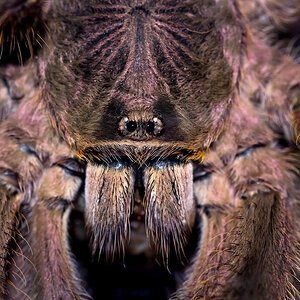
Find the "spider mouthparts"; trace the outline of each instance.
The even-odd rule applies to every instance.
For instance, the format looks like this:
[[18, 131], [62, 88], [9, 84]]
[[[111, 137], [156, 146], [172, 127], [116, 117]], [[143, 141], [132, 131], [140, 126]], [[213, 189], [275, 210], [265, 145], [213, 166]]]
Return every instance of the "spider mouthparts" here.
[[108, 164], [87, 163], [85, 192], [86, 202], [86, 223], [91, 235], [91, 244], [93, 253], [104, 250], [108, 258], [114, 258], [115, 253], [119, 254], [123, 253], [129, 241], [130, 222], [140, 223], [144, 222], [146, 230], [145, 236], [166, 263], [171, 248], [179, 255], [183, 253], [183, 247], [186, 242], [186, 235], [190, 232], [195, 220], [195, 205], [193, 195], [193, 168], [191, 163], [176, 161], [166, 159], [162, 161], [157, 161], [140, 168], [131, 163], [120, 161]]
[[134, 182], [133, 177], [133, 169], [129, 166], [108, 167], [103, 165], [88, 164], [86, 172], [86, 223], [91, 235], [91, 248], [94, 255], [99, 249], [99, 253], [105, 248], [107, 258], [113, 259], [115, 254], [120, 254], [124, 251], [125, 245], [129, 232], [129, 220], [131, 208], [131, 202], [133, 195]]

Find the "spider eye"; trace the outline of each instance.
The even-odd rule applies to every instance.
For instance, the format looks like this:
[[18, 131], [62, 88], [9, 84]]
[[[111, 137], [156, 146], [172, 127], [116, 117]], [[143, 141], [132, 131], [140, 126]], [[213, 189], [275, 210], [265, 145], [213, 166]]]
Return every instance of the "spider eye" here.
[[127, 131], [131, 133], [135, 131], [137, 128], [137, 122], [135, 121], [130, 121], [126, 123], [125, 127]]
[[155, 125], [153, 121], [148, 121], [147, 125], [146, 130], [148, 133], [153, 134], [155, 129]]

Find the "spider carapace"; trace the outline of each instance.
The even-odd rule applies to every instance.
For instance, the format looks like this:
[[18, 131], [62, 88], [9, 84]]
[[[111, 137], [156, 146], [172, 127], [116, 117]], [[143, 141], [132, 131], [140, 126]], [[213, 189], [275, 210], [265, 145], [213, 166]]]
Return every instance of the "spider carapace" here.
[[[293, 28], [299, 24], [300, 10], [296, 2], [290, 1], [286, 10], [279, 2], [256, 0], [252, 6], [247, 1], [223, 0], [109, 0], [65, 1], [1, 0], [0, 5], [1, 84], [0, 89], [0, 212], [3, 217], [0, 223], [0, 295], [5, 299], [214, 299], [297, 299], [299, 208], [299, 151], [297, 147], [299, 132], [300, 70], [297, 60], [297, 48], [289, 45], [300, 37]], [[267, 23], [269, 32], [260, 30]], [[269, 38], [268, 32], [279, 33]]]

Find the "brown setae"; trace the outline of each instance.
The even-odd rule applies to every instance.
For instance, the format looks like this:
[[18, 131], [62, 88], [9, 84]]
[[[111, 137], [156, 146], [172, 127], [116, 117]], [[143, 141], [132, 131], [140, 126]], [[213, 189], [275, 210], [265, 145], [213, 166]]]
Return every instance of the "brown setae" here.
[[300, 99], [299, 32], [295, 29], [300, 23], [300, 10], [297, 1], [257, 0], [85, 0], [0, 0], [0, 285], [0, 299], [141, 299], [199, 300], [204, 299], [299, 299], [300, 179]]

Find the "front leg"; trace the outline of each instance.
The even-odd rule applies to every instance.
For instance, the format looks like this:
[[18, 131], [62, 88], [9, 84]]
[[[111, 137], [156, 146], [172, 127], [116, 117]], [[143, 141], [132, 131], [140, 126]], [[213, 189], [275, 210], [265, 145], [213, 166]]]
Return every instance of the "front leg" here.
[[11, 246], [15, 239], [17, 233], [16, 229], [18, 221], [17, 215], [19, 211], [21, 203], [26, 203], [28, 204], [31, 198], [35, 183], [34, 184], [42, 169], [42, 165], [40, 159], [35, 155], [30, 154], [25, 149], [21, 149], [19, 142], [12, 136], [12, 132], [8, 133], [5, 126], [0, 134], [0, 148], [2, 149], [0, 157], [0, 211], [1, 215], [0, 226], [0, 296], [2, 299], [7, 292], [8, 285], [11, 283], [8, 279], [8, 270], [12, 264], [11, 257], [12, 254], [10, 250]]
[[78, 195], [82, 183], [81, 178], [69, 175], [59, 166], [54, 165], [45, 172], [41, 180], [37, 193], [37, 202], [33, 209], [31, 223], [31, 235], [33, 254], [33, 260], [36, 265], [37, 271], [37, 280], [32, 293], [36, 299], [87, 299], [89, 298], [82, 288], [76, 275], [76, 269], [74, 263], [71, 262], [68, 246], [68, 219], [72, 202]]
[[[291, 163], [293, 158], [266, 147], [257, 150], [250, 156], [237, 158], [224, 172], [216, 172], [200, 183], [196, 189], [199, 203], [202, 207], [203, 225], [203, 234], [201, 246], [196, 261], [186, 282], [181, 290], [175, 295], [174, 299], [268, 299], [285, 299], [294, 294], [294, 289], [292, 284], [294, 263], [296, 259], [295, 238], [297, 228], [292, 224], [291, 219], [293, 212], [296, 208], [295, 198], [297, 190], [295, 186], [296, 179], [292, 171], [295, 167]], [[274, 167], [278, 172], [276, 177], [270, 176]], [[272, 165], [265, 164], [268, 160], [272, 161]]]
[[16, 215], [20, 202], [21, 195], [14, 193], [2, 185], [0, 187], [0, 212], [1, 216], [0, 221], [0, 298], [2, 299], [7, 292], [7, 270], [10, 264], [10, 255], [9, 248], [13, 239], [16, 219]]

